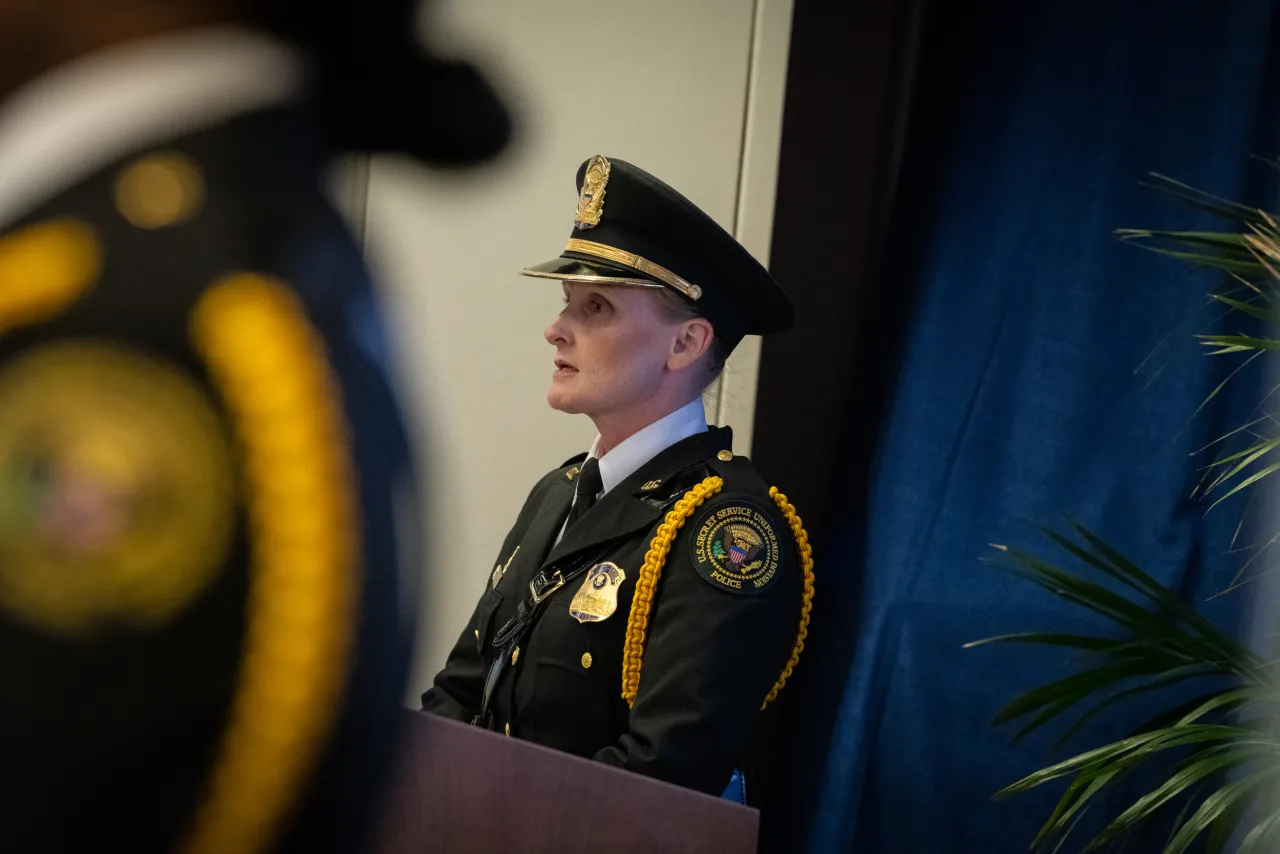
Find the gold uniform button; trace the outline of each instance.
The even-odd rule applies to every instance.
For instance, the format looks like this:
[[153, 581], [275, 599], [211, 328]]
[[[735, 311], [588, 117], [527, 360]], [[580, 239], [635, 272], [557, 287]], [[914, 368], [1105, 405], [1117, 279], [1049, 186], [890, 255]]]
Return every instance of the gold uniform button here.
[[516, 664], [519, 658], [520, 648], [517, 646], [513, 651], [511, 658], [512, 665]]
[[504, 725], [504, 731], [505, 735], [509, 737], [511, 734], [511, 726], [509, 722]]
[[144, 229], [155, 229], [178, 224], [193, 217], [203, 205], [205, 192], [203, 178], [199, 167], [187, 156], [176, 153], [164, 153], [147, 157], [133, 164], [123, 171], [116, 182], [115, 199], [120, 212], [131, 224]]
[[723, 450], [718, 453], [717, 457], [721, 461], [727, 462], [732, 460], [734, 456], [731, 450]]
[[479, 640], [479, 634], [478, 629], [475, 629], [474, 632], [475, 638], [478, 642]]
[[589, 652], [583, 654], [581, 658], [581, 663], [584, 668], [590, 668], [592, 664], [593, 660], [591, 655]]

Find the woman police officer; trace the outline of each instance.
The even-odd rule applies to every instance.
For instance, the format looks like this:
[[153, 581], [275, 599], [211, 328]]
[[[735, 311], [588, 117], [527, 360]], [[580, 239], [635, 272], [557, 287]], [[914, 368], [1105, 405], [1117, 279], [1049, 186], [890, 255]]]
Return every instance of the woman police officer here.
[[562, 280], [566, 306], [544, 333], [557, 352], [548, 402], [556, 410], [589, 415], [599, 432], [591, 450], [549, 473], [535, 485], [503, 545], [478, 606], [423, 701], [423, 709], [705, 792], [719, 795], [745, 758], [764, 707], [786, 680], [803, 646], [813, 589], [812, 560], [801, 522], [783, 495], [769, 489], [749, 461], [732, 453], [730, 428], [708, 428], [700, 397], [742, 336], [786, 330], [794, 317], [789, 300], [765, 269], [707, 215], [664, 183], [626, 162], [595, 156], [578, 170], [579, 201], [572, 236], [559, 258], [523, 271], [524, 275]]

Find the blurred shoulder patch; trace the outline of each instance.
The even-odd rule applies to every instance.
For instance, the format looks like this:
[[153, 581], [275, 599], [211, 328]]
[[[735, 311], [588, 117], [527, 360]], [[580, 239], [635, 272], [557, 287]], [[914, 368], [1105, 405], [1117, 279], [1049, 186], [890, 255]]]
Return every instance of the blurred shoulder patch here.
[[778, 537], [765, 507], [752, 500], [736, 497], [727, 501], [709, 503], [694, 520], [692, 528], [696, 533], [689, 545], [694, 567], [700, 576], [715, 587], [741, 595], [751, 595], [764, 592], [774, 583], [781, 554]]
[[194, 380], [176, 368], [132, 348], [100, 342], [62, 341], [33, 347], [0, 366], [0, 610], [41, 631], [79, 639], [111, 626], [150, 630], [171, 621], [204, 590], [217, 575], [232, 545], [236, 515], [232, 448], [214, 401]]

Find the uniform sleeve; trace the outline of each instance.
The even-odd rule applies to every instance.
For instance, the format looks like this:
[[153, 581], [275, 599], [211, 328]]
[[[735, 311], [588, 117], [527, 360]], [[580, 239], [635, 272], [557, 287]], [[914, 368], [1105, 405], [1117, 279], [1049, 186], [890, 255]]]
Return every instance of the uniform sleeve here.
[[481, 617], [480, 613], [490, 592], [486, 578], [486, 594], [482, 598], [449, 654], [443, 669], [436, 674], [432, 687], [422, 695], [422, 711], [468, 723], [479, 713], [485, 677], [485, 665], [480, 653], [480, 641], [476, 634]]
[[[616, 743], [596, 753], [595, 760], [718, 796], [746, 751], [765, 698], [784, 665], [797, 628], [800, 602], [799, 577], [794, 547], [787, 531], [758, 501], [748, 505], [773, 523], [761, 534], [774, 536], [777, 564], [770, 582], [757, 588], [747, 572], [739, 575], [724, 546], [735, 509], [745, 506], [732, 500], [716, 502], [686, 524], [673, 543], [654, 597], [637, 695], [629, 716], [627, 732]], [[759, 558], [767, 562], [771, 556], [764, 552], [743, 563]]]
[[[485, 575], [484, 592], [446, 660], [445, 667], [434, 676], [433, 685], [422, 696], [422, 711], [468, 723], [479, 713], [487, 670], [487, 665], [481, 653], [491, 619], [502, 599], [501, 594], [491, 586], [491, 575]], [[513, 527], [504, 541], [497, 558], [498, 565], [503, 564], [514, 551], [543, 495], [550, 475], [532, 490]]]

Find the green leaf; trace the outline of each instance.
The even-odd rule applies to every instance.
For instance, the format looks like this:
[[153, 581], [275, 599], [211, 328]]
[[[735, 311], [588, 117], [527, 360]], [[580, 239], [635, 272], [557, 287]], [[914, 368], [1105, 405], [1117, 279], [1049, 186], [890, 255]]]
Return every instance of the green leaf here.
[[1255, 735], [1251, 730], [1221, 725], [1197, 725], [1174, 727], [1133, 736], [1086, 752], [1029, 775], [996, 793], [997, 799], [1034, 788], [1046, 782], [1076, 773], [1087, 766], [1118, 761], [1143, 761], [1158, 752], [1171, 748], [1206, 742], [1248, 738]]
[[1267, 274], [1267, 268], [1256, 256], [1249, 258], [1229, 258], [1219, 254], [1181, 251], [1140, 243], [1133, 244], [1151, 252], [1205, 269], [1215, 269], [1242, 276], [1252, 276], [1260, 278]]
[[1140, 798], [1107, 826], [1090, 844], [1086, 850], [1091, 850], [1115, 839], [1141, 821], [1148, 819], [1157, 810], [1192, 786], [1215, 774], [1238, 767], [1250, 759], [1246, 756], [1231, 751], [1207, 758], [1198, 758], [1188, 763], [1157, 788]]
[[1162, 643], [1166, 652], [1176, 653], [1192, 660], [1211, 664], [1226, 673], [1243, 671], [1248, 674], [1255, 661], [1238, 646], [1231, 643], [1213, 629], [1212, 624], [1180, 605], [1175, 606], [1195, 622], [1200, 632], [1188, 633], [1166, 615], [1154, 613], [1111, 591], [1071, 573], [1057, 568], [1036, 557], [1011, 549], [1006, 553], [1018, 564], [1007, 569], [1044, 587], [1060, 597], [1093, 611], [1135, 634], [1140, 640]]
[[1195, 336], [1201, 339], [1205, 346], [1221, 348], [1210, 355], [1238, 352], [1265, 351], [1280, 351], [1280, 340], [1235, 334], [1204, 334]]
[[1210, 294], [1211, 298], [1224, 304], [1236, 311], [1266, 322], [1274, 322], [1280, 318], [1280, 313], [1273, 308], [1264, 308], [1219, 294]]
[[[1235, 802], [1225, 810], [1220, 818], [1211, 824], [1208, 830], [1205, 846], [1205, 854], [1223, 854], [1236, 828], [1240, 827], [1250, 804], [1248, 799], [1242, 799]], [[1237, 854], [1244, 854], [1245, 848], [1237, 848]], [[1182, 824], [1181, 820], [1174, 825], [1175, 829]]]
[[997, 800], [1036, 787], [1052, 780], [1078, 772], [1087, 766], [1096, 764], [1100, 765], [1128, 752], [1136, 747], [1159, 739], [1164, 731], [1157, 731], [1138, 735], [1096, 748], [1035, 772], [1002, 789], [992, 797]]
[[1043, 707], [1054, 704], [1066, 697], [1072, 698], [1072, 702], [1124, 679], [1157, 671], [1159, 666], [1140, 660], [1107, 664], [1051, 682], [1026, 692], [1015, 699], [998, 712], [992, 723], [997, 727]]
[[[1280, 447], [1280, 437], [1259, 442], [1241, 451], [1219, 459], [1209, 464], [1210, 467], [1224, 466], [1241, 459], [1248, 458], [1244, 465], [1251, 463], [1267, 452]], [[1234, 471], [1226, 476], [1229, 478]]]
[[1159, 173], [1149, 173], [1156, 183], [1142, 182], [1142, 185], [1167, 193], [1192, 206], [1223, 218], [1243, 223], [1265, 223], [1267, 214], [1259, 209], [1247, 206], [1206, 192], [1172, 178]]
[[1256, 352], [1247, 359], [1238, 364], [1202, 401], [1193, 414], [1193, 417], [1199, 414], [1231, 381], [1240, 372], [1253, 363], [1256, 358], [1263, 354], [1260, 352]]
[[1198, 785], [1187, 797], [1183, 799], [1183, 803], [1171, 825], [1165, 841], [1164, 845], [1168, 845], [1177, 829], [1184, 823], [1192, 808], [1198, 801], [1203, 785]]
[[1051, 539], [1083, 562], [1122, 582], [1158, 605], [1164, 611], [1175, 615], [1192, 626], [1195, 631], [1221, 654], [1234, 657], [1245, 650], [1228, 639], [1208, 620], [1199, 614], [1176, 594], [1147, 574], [1120, 552], [1083, 525], [1073, 521], [1072, 526], [1079, 536], [1084, 539], [1092, 551], [1086, 551], [1064, 537], [1048, 531]]
[[1249, 702], [1257, 702], [1261, 699], [1266, 699], [1257, 688], [1245, 687], [1226, 691], [1204, 702], [1196, 708], [1179, 719], [1177, 726], [1187, 725], [1194, 722], [1208, 714], [1215, 711], [1234, 709]]
[[1075, 827], [1085, 815], [1092, 804], [1088, 804], [1071, 822], [1061, 833], [1061, 837], [1058, 843], [1050, 854], [1058, 854]]
[[1244, 647], [1222, 633], [1212, 622], [1196, 611], [1171, 590], [1154, 579], [1107, 542], [1079, 523], [1073, 523], [1073, 527], [1080, 536], [1084, 538], [1095, 553], [1121, 575], [1132, 580], [1137, 586], [1148, 591], [1149, 597], [1155, 601], [1166, 611], [1176, 614], [1189, 624], [1206, 643], [1220, 655], [1236, 663], [1243, 670], [1250, 671], [1259, 664], [1257, 658]]
[[1191, 844], [1208, 826], [1241, 803], [1246, 803], [1256, 795], [1256, 790], [1280, 774], [1280, 767], [1269, 767], [1256, 772], [1243, 779], [1230, 782], [1207, 797], [1196, 812], [1182, 826], [1166, 848], [1164, 854], [1183, 854]]
[[1223, 693], [1223, 688], [1177, 704], [1173, 708], [1164, 709], [1133, 729], [1130, 734], [1134, 735], [1151, 731], [1167, 729], [1177, 726], [1178, 721], [1194, 711], [1204, 703]]
[[1116, 229], [1114, 234], [1122, 240], [1128, 242], [1137, 242], [1147, 240], [1163, 240], [1183, 245], [1205, 247], [1215, 250], [1217, 255], [1228, 255], [1240, 260], [1252, 260], [1253, 252], [1246, 234], [1235, 232], [1215, 232], [1137, 229]]
[[[1270, 815], [1258, 822], [1243, 839], [1237, 854], [1252, 854], [1257, 851], [1264, 850], [1259, 847], [1264, 843], [1280, 841], [1280, 813], [1273, 810]], [[1267, 852], [1275, 851], [1275, 848], [1268, 847]]]
[[1212, 463], [1210, 467], [1235, 463], [1229, 470], [1220, 473], [1206, 491], [1211, 492], [1243, 471], [1263, 457], [1280, 447], [1280, 439], [1272, 439], [1259, 442], [1228, 458]]
[[1119, 644], [1116, 640], [1091, 636], [1058, 633], [1038, 632], [1023, 632], [996, 636], [963, 644], [962, 648], [967, 649], [993, 643], [1025, 643], [1064, 647], [1095, 651], [1113, 648]]
[[1251, 485], [1280, 470], [1280, 463], [1276, 463], [1266, 467], [1233, 486], [1230, 490], [1211, 505], [1211, 507], [1215, 507], [1232, 496]]
[[[1043, 533], [1056, 544], [1083, 562], [1099, 570], [1149, 599], [1159, 602], [1165, 601], [1170, 597], [1165, 597], [1166, 590], [1157, 582], [1128, 561], [1117, 551], [1108, 546], [1083, 526], [1073, 522], [1072, 526], [1088, 543], [1094, 551], [1088, 551], [1052, 529], [1042, 528]], [[1175, 596], [1172, 601], [1180, 603]]]
[[1210, 442], [1196, 451], [1197, 454], [1202, 453], [1212, 446], [1216, 445], [1228, 440], [1241, 433], [1250, 431], [1259, 424], [1265, 422], [1272, 423], [1272, 415], [1266, 414], [1244, 424], [1226, 433]]
[[1111, 768], [1096, 774], [1082, 773], [1068, 788], [1059, 801], [1054, 812], [1041, 828], [1031, 845], [1032, 849], [1039, 849], [1061, 833], [1065, 837], [1091, 800], [1109, 784], [1127, 772], [1120, 768]]
[[1063, 714], [1082, 699], [1082, 697], [1070, 696], [1062, 696], [1042, 708], [1039, 714], [1026, 724], [1012, 737], [1011, 742], [1015, 745], [1019, 743], [1026, 737], [1047, 723]]
[[1276, 169], [1280, 170], [1280, 157], [1267, 157], [1255, 154], [1251, 155], [1251, 159], [1255, 160]]
[[1022, 573], [1065, 598], [1069, 598], [1129, 629], [1133, 630], [1144, 637], [1168, 637], [1185, 638], [1185, 633], [1179, 632], [1157, 616], [1110, 590], [1069, 572], [1059, 569], [1036, 557], [1011, 548], [1007, 553], [1030, 573]]
[[1172, 668], [1161, 673], [1151, 681], [1113, 693], [1096, 704], [1076, 720], [1071, 726], [1067, 728], [1055, 743], [1056, 747], [1064, 745], [1085, 726], [1100, 713], [1122, 701], [1141, 694], [1164, 689], [1191, 679], [1219, 674], [1206, 670], [1203, 664], [1196, 664]]

